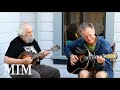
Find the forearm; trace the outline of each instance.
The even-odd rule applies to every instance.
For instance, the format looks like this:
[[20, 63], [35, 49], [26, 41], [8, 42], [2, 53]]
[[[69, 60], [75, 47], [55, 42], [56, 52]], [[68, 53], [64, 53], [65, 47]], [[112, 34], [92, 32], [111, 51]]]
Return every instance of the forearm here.
[[46, 56], [42, 55], [38, 58], [41, 60], [45, 58], [44, 57]]
[[23, 59], [17, 59], [6, 56], [4, 58], [4, 62], [8, 64], [23, 64], [23, 62], [24, 64]]

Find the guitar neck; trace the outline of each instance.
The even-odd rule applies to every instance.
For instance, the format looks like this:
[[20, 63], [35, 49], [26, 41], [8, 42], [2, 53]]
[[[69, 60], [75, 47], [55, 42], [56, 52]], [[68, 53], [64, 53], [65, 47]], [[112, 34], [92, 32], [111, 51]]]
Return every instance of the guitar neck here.
[[[103, 56], [101, 57], [109, 59], [115, 60], [113, 59], [117, 59], [117, 57], [118, 57], [116, 53], [112, 53], [114, 54], [104, 54], [99, 56]], [[93, 61], [97, 60], [97, 55], [93, 56], [83, 56], [81, 59], [81, 60], [86, 61], [91, 60], [89, 61]]]
[[84, 61], [88, 61], [88, 60], [92, 62], [96, 60], [97, 60], [97, 56], [84, 56], [80, 59]]

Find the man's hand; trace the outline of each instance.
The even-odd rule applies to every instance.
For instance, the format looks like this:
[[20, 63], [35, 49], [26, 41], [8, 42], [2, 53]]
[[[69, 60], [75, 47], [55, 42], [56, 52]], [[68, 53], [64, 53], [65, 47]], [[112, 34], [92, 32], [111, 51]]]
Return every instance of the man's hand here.
[[28, 57], [21, 60], [24, 62], [22, 63], [27, 65], [30, 64], [32, 61], [31, 57]]
[[78, 55], [75, 55], [71, 54], [70, 57], [70, 62], [72, 66], [76, 64], [74, 63], [77, 62], [79, 60], [77, 56]]
[[40, 58], [41, 60], [51, 52], [49, 50], [45, 50], [45, 51], [41, 53]]
[[101, 64], [105, 62], [105, 58], [104, 58], [101, 56], [97, 56], [97, 61], [100, 65]]

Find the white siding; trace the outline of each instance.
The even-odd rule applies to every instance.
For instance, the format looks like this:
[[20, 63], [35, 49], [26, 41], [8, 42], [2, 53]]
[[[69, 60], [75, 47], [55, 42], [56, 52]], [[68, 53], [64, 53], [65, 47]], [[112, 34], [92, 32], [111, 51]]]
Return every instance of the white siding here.
[[43, 40], [48, 41], [53, 41], [53, 32], [48, 32], [44, 31], [46, 32], [40, 32], [39, 35], [39, 41], [45, 41]]
[[[38, 42], [41, 49], [43, 51], [46, 49], [50, 49], [53, 45], [53, 13], [51, 12], [38, 12], [38, 17], [37, 18], [38, 26], [37, 24], [38, 28], [37, 27], [38, 31]], [[41, 61], [42, 64], [53, 65], [53, 61], [51, 59], [51, 55], [52, 57], [53, 53], [49, 53], [51, 54], [46, 57], [45, 58], [45, 59]]]
[[20, 20], [20, 16], [19, 18], [20, 14], [19, 12], [0, 12], [0, 23], [18, 23]]
[[0, 78], [9, 78], [10, 76], [6, 74], [5, 76], [5, 70], [4, 61], [3, 58], [4, 60], [4, 55], [8, 47], [10, 42], [13, 38], [17, 36], [17, 35], [16, 31], [19, 25], [20, 21], [20, 13], [16, 12], [0, 12], [0, 39], [1, 37], [0, 42]]

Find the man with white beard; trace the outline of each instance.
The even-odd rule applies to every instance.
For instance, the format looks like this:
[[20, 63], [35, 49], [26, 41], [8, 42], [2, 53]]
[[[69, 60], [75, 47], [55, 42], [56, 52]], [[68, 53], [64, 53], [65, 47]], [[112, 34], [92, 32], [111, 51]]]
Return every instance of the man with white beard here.
[[[41, 51], [41, 50], [37, 42], [33, 37], [32, 26], [26, 23], [22, 23], [24, 24], [21, 24], [18, 30], [18, 36], [11, 41], [6, 53], [5, 52], [4, 62], [8, 64], [9, 64], [9, 66], [13, 64], [20, 64], [29, 65], [31, 64], [33, 60], [32, 61], [32, 57], [28, 56], [29, 57], [19, 58], [21, 54], [22, 53], [26, 51], [27, 52], [31, 52], [35, 54], [40, 53]], [[40, 60], [44, 60], [42, 59], [50, 53], [50, 51], [48, 50], [46, 50], [41, 53], [43, 54], [40, 54], [37, 61], [33, 67], [32, 67], [31, 71], [32, 75], [24, 74], [26, 75], [11, 75], [12, 78], [60, 78], [60, 74], [59, 70], [50, 66], [42, 65], [40, 64]], [[19, 68], [20, 72], [22, 71], [22, 68]], [[15, 69], [15, 72], [17, 72], [16, 70], [18, 69]]]

